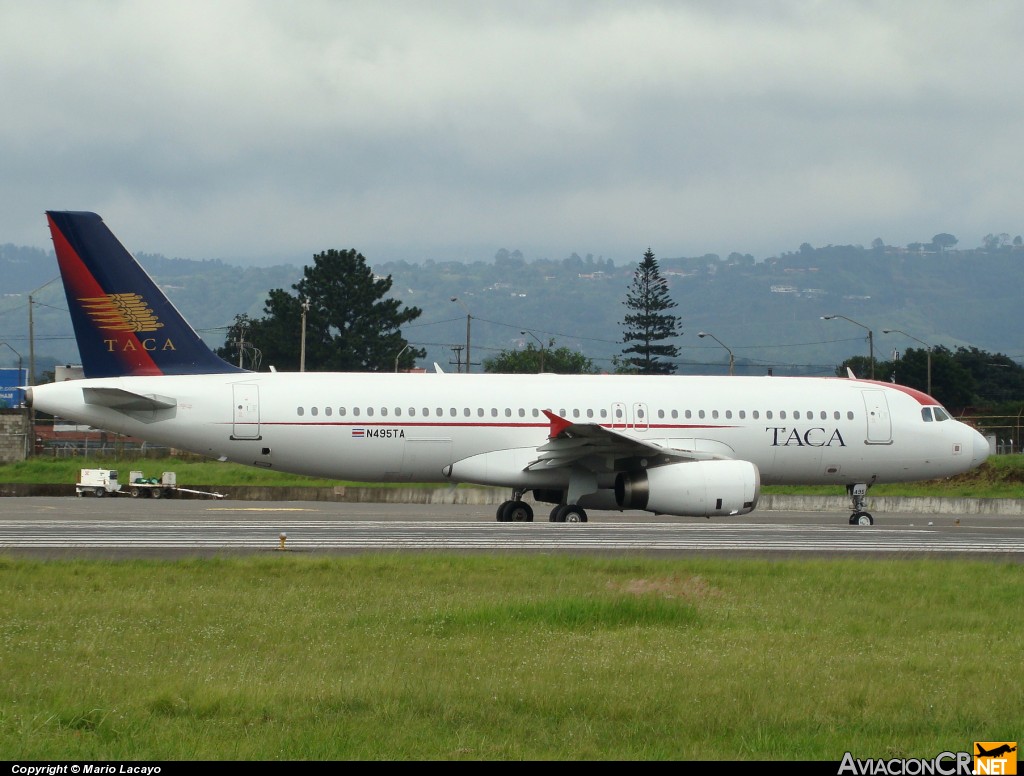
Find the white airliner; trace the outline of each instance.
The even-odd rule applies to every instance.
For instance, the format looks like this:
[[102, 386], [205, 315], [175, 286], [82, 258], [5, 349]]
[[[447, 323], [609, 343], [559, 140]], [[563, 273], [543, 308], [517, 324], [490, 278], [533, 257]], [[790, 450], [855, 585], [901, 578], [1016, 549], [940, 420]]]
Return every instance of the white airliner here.
[[990, 445], [978, 431], [954, 419], [931, 397], [901, 385], [856, 379], [796, 377], [347, 373], [260, 373], [241, 370], [215, 356], [94, 212], [47, 212], [86, 378], [32, 387], [27, 396], [35, 410], [226, 461], [320, 477], [369, 482], [470, 483], [509, 488], [511, 497], [497, 509], [498, 521], [533, 521], [533, 507], [523, 496], [552, 505], [551, 522], [587, 522], [586, 510], [638, 510], [677, 516], [734, 516], [755, 510], [762, 484], [828, 484], [845, 488], [852, 500], [850, 524], [872, 525], [864, 500], [870, 484], [926, 480], [963, 473], [987, 460]]

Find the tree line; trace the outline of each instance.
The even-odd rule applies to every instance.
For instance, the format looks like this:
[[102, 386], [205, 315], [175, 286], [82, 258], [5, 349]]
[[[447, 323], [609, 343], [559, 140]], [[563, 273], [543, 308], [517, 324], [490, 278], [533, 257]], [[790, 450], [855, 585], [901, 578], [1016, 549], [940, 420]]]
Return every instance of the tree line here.
[[[268, 293], [262, 318], [238, 314], [217, 354], [246, 368], [257, 370], [269, 363], [282, 370], [387, 372], [409, 370], [426, 354], [403, 337], [401, 327], [417, 319], [423, 312], [390, 296], [393, 277], [375, 275], [362, 254], [354, 250], [329, 250], [316, 255], [289, 292], [277, 287]], [[898, 359], [876, 361], [857, 355], [846, 359], [835, 369], [838, 377], [851, 372], [862, 379], [871, 375], [925, 392], [956, 413], [971, 409], [1003, 413], [1019, 412], [1024, 405], [1024, 368], [1007, 356], [973, 348], [908, 348]], [[623, 299], [622, 351], [613, 361], [614, 372], [644, 375], [675, 374], [679, 349], [671, 340], [682, 333], [677, 308], [653, 251], [647, 250], [638, 264]], [[481, 361], [485, 373], [537, 373], [582, 374], [599, 372], [591, 359], [567, 347], [555, 347], [555, 339], [543, 341], [530, 331], [521, 332], [530, 338], [522, 348], [506, 349]], [[953, 235], [937, 234], [931, 243], [945, 251], [957, 243]]]

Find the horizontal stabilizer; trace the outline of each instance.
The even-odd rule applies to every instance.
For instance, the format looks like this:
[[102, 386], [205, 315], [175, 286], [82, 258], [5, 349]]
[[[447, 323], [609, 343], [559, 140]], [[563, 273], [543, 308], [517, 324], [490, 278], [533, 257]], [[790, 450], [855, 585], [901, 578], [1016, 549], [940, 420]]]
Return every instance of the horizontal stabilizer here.
[[86, 404], [103, 406], [122, 411], [138, 411], [169, 409], [176, 407], [176, 399], [155, 395], [141, 395], [123, 389], [110, 387], [88, 387], [83, 389], [84, 400]]

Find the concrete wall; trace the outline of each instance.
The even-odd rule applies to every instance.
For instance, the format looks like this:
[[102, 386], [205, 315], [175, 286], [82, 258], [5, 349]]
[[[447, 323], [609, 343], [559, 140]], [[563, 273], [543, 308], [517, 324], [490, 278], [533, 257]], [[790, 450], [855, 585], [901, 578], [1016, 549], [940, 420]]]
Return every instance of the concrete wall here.
[[17, 409], [0, 409], [0, 463], [11, 463], [25, 460], [26, 456], [29, 422], [26, 410]]
[[[480, 487], [452, 488], [355, 487], [349, 486], [323, 487], [282, 487], [238, 486], [224, 487], [180, 483], [181, 487], [222, 495], [235, 501], [323, 501], [353, 503], [469, 504], [496, 506], [509, 497], [509, 489]], [[872, 497], [869, 492], [866, 508], [877, 516], [889, 513], [1024, 516], [1024, 499], [1000, 499]], [[842, 515], [850, 512], [850, 500], [845, 496], [791, 496], [762, 494], [756, 512], [787, 511], [821, 512]], [[0, 483], [0, 496], [75, 496], [75, 484], [32, 485]], [[535, 506], [538, 514], [545, 520], [550, 504], [537, 505], [528, 495], [526, 500]], [[211, 498], [203, 495], [179, 492], [175, 498]]]

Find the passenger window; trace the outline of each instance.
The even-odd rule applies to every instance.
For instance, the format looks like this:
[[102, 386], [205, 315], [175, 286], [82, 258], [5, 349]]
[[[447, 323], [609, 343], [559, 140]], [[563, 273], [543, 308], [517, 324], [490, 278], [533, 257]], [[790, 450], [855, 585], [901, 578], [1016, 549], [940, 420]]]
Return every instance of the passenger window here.
[[437, 406], [436, 411], [436, 416], [441, 417], [443, 416], [443, 409]]
[[712, 418], [714, 419], [718, 419], [719, 415], [719, 411], [717, 410], [713, 410], [712, 413]]
[[787, 416], [786, 415], [786, 411], [780, 411], [779, 416], [780, 420], [785, 420]]
[[325, 415], [328, 416], [328, 417], [332, 415], [332, 408], [329, 406], [325, 408]]
[[847, 411], [847, 419], [852, 420], [854, 419], [854, 413], [851, 411]]
[[491, 408], [491, 416], [494, 417], [498, 417], [498, 412], [497, 408]]
[[338, 410], [338, 415], [344, 417], [347, 413], [346, 408], [344, 407], [339, 407]]
[[395, 408], [394, 409], [394, 414], [397, 418], [401, 416], [401, 408], [397, 407]]
[[820, 419], [822, 420], [826, 420], [827, 418], [827, 414], [825, 411], [821, 411], [820, 414]]
[[657, 414], [659, 419], [663, 419], [665, 416], [664, 410], [659, 409]]
[[834, 411], [833, 415], [834, 419], [838, 421], [839, 420], [841, 419], [841, 415], [839, 411]]
[[705, 417], [705, 412], [704, 410], [700, 410], [698, 413], [698, 417], [701, 419], [704, 419]]
[[770, 420], [773, 418], [773, 414], [771, 410], [767, 411], [766, 411], [765, 415], [766, 419]]
[[477, 413], [478, 417], [484, 417], [485, 413], [484, 409], [482, 408], [478, 408]]
[[380, 411], [381, 416], [385, 417], [388, 415], [388, 411], [386, 407], [382, 407]]
[[[510, 417], [512, 416], [512, 412], [511, 408], [505, 408], [505, 417]], [[564, 415], [564, 410], [562, 414]]]
[[367, 412], [367, 416], [373, 416], [374, 414], [374, 410], [372, 407], [368, 407], [366, 411]]
[[732, 417], [732, 412], [731, 410], [727, 410], [725, 413], [725, 417], [728, 419], [731, 419]]
[[518, 414], [520, 418], [524, 418], [526, 414], [525, 409], [521, 408], [518, 409]]
[[593, 409], [587, 409], [586, 413], [587, 417], [591, 419], [594, 417], [594, 413]]
[[607, 418], [607, 410], [601, 408], [600, 412], [600, 416], [603, 420]]
[[360, 408], [354, 406], [353, 411], [353, 415], [355, 416], [359, 416], [360, 414]]
[[794, 420], [796, 420], [800, 419], [800, 411], [795, 411], [794, 410], [793, 415]]
[[532, 412], [532, 416], [536, 418], [537, 417], [539, 417], [540, 413], [538, 409], [533, 407]]
[[671, 418], [674, 419], [678, 419], [678, 411], [674, 409], [671, 412]]
[[303, 407], [297, 407], [297, 415], [301, 417], [302, 416], [303, 416], [305, 411]]
[[688, 409], [685, 412], [685, 418], [687, 419], [691, 419], [692, 417], [692, 411]]
[[746, 412], [743, 410], [739, 410], [738, 415], [739, 419], [745, 419], [746, 417]]
[[318, 408], [316, 407], [312, 407], [310, 411], [312, 416], [317, 416], [318, 414]]
[[465, 417], [469, 417], [471, 415], [471, 411], [470, 408], [466, 407], [463, 411]]
[[450, 407], [449, 412], [450, 416], [452, 417], [456, 417], [457, 415], [457, 409], [453, 407]]

